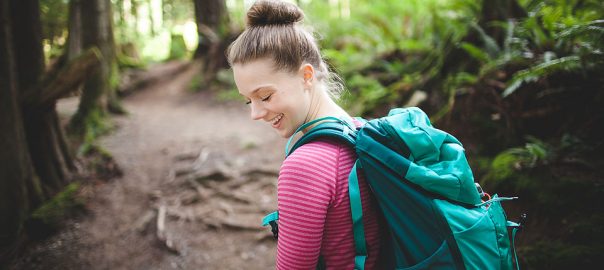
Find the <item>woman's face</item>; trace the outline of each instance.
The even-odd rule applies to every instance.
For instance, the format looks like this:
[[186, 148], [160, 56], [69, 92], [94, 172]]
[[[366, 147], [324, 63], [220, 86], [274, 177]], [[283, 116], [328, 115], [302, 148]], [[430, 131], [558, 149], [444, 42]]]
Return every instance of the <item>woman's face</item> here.
[[[296, 73], [275, 70], [273, 61], [269, 59], [261, 59], [243, 64], [237, 64], [233, 65], [233, 69], [235, 81], [240, 94], [245, 97], [250, 108], [251, 112], [251, 118], [254, 120], [264, 120], [274, 128], [280, 136], [287, 138], [293, 135], [294, 131], [305, 121], [309, 111], [311, 97], [309, 89], [310, 84], [309, 80], [305, 80], [305, 72], [308, 73], [309, 65], [304, 66]], [[313, 71], [311, 66], [310, 68], [311, 76]]]

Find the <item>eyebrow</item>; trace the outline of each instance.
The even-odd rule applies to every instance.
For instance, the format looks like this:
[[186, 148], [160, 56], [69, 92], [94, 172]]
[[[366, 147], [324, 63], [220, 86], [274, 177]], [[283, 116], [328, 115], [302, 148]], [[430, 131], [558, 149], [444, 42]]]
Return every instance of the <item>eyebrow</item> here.
[[273, 85], [265, 85], [261, 86], [257, 88], [250, 93], [252, 95], [256, 94], [257, 92], [265, 88], [271, 87]]
[[[256, 93], [264, 88], [273, 87], [273, 85], [272, 84], [268, 84], [266, 85], [262, 85], [253, 90], [250, 94], [250, 96], [256, 94]], [[240, 91], [239, 94], [244, 97], [247, 97], [241, 93]]]

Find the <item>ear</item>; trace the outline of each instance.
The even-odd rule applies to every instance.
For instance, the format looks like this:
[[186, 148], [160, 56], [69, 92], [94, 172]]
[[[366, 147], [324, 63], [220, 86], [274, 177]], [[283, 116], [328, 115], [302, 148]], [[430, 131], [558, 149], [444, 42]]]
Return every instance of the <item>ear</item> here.
[[312, 87], [312, 83], [314, 79], [314, 71], [315, 73], [314, 67], [310, 64], [306, 63], [302, 65], [300, 69], [300, 75], [302, 76], [303, 80], [304, 86], [309, 88]]

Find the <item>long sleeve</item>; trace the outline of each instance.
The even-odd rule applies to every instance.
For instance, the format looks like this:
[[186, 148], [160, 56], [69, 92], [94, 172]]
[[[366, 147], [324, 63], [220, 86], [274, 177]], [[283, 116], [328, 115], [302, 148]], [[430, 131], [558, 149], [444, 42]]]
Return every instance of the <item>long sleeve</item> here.
[[[340, 142], [326, 139], [310, 142], [300, 147], [285, 160], [280, 171], [278, 182], [279, 237], [277, 247], [277, 269], [289, 270], [306, 269], [315, 269], [320, 255], [323, 257], [327, 268], [333, 270], [346, 270], [354, 268], [355, 249], [348, 191], [348, 176], [356, 158], [354, 150]], [[365, 269], [375, 269], [380, 243], [377, 206], [372, 198], [371, 193], [362, 175], [359, 179], [368, 256]]]
[[320, 254], [327, 213], [335, 192], [337, 160], [337, 149], [321, 147], [317, 144], [311, 143], [298, 149], [286, 159], [281, 168], [278, 183], [279, 235], [277, 251], [277, 269], [315, 269]]

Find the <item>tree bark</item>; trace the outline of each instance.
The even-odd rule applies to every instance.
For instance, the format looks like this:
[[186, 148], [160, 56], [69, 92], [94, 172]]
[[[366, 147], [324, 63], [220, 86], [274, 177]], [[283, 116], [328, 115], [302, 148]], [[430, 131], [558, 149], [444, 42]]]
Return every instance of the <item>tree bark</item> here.
[[11, 24], [8, 1], [0, 1], [0, 150], [0, 198], [0, 244], [0, 265], [9, 251], [13, 249], [12, 246], [21, 234], [23, 221], [27, 216], [31, 207], [30, 201], [41, 201], [41, 194], [33, 189], [27, 190], [38, 184], [31, 161], [20, 109], [17, 90], [18, 84]]
[[66, 50], [67, 56], [67, 60], [72, 60], [81, 53], [82, 49], [82, 35], [81, 12], [81, 0], [70, 0], [69, 5], [68, 31], [67, 49]]
[[85, 5], [81, 5], [82, 33], [82, 40], [83, 48], [88, 49], [96, 46], [100, 51], [102, 56], [100, 67], [85, 83], [78, 110], [71, 120], [70, 127], [77, 134], [81, 136], [100, 126], [102, 120], [108, 111], [115, 112], [124, 112], [119, 103], [115, 89], [114, 81], [116, 81], [117, 71], [116, 57], [111, 15], [111, 5], [110, 0], [89, 0]]
[[22, 90], [34, 88], [42, 77], [44, 70], [44, 55], [42, 45], [42, 34], [39, 10], [39, 1], [26, 0], [22, 1], [10, 0], [11, 11], [12, 29], [16, 59], [17, 70], [26, 72], [18, 72], [17, 77], [19, 82], [18, 86]]
[[40, 89], [26, 92], [22, 99], [25, 106], [32, 107], [48, 107], [53, 105], [57, 100], [78, 88], [89, 76], [96, 71], [100, 64], [101, 55], [97, 48], [92, 48], [80, 55], [68, 63], [60, 70], [47, 77], [39, 87]]
[[42, 49], [39, 5], [37, 0], [0, 1], [0, 150], [0, 213], [0, 260], [12, 250], [22, 231], [24, 221], [32, 210], [39, 206], [43, 200], [53, 195], [69, 181], [69, 174], [76, 169], [55, 109], [56, 99], [65, 93], [74, 89], [78, 82], [84, 77], [86, 72], [94, 68], [98, 53], [92, 52], [92, 56], [88, 56], [69, 64], [60, 72], [47, 74], [47, 78], [53, 79], [40, 80], [44, 77], [44, 57]]
[[206, 56], [211, 52], [211, 48], [220, 42], [221, 38], [225, 37], [228, 31], [228, 26], [229, 20], [225, 2], [224, 0], [194, 0], [195, 13], [197, 28], [199, 39], [198, 46], [194, 55], [195, 58], [201, 58]]
[[224, 0], [194, 0], [195, 13], [197, 28], [199, 39], [198, 46], [194, 54], [194, 59], [199, 59], [202, 63], [202, 82], [207, 85], [214, 81], [217, 73], [220, 69], [228, 67], [228, 63], [224, 52], [230, 42], [234, 40], [229, 30], [229, 20], [225, 2]]
[[[36, 174], [40, 177], [41, 187], [47, 196], [51, 195], [67, 183], [67, 172], [63, 169], [71, 167], [64, 163], [72, 157], [58, 150], [60, 145], [64, 144], [62, 129], [56, 123], [57, 119], [54, 102], [45, 107], [29, 106], [22, 106], [22, 113], [24, 126], [30, 154]], [[19, 102], [25, 93], [32, 92], [40, 96], [40, 90], [38, 86], [44, 73], [44, 57], [42, 46], [39, 3], [35, 0], [13, 0], [9, 1], [11, 9], [12, 32], [14, 36], [13, 47], [15, 51], [15, 61], [17, 65], [17, 81], [20, 97]], [[40, 201], [31, 196], [33, 206]], [[38, 189], [34, 185], [30, 189]]]

